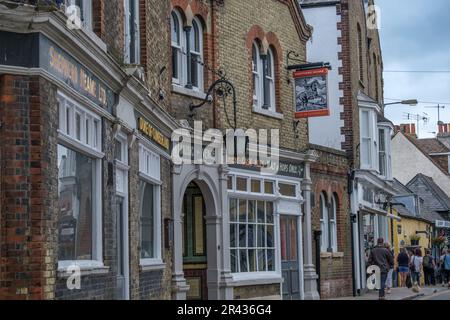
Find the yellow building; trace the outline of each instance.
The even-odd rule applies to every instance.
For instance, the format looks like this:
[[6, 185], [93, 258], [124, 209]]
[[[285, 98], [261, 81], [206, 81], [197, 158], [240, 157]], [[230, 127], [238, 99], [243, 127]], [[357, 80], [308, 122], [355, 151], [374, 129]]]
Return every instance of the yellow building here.
[[[391, 236], [391, 240], [396, 258], [397, 257], [401, 248], [405, 248], [410, 251], [420, 248], [423, 256], [426, 249], [431, 249], [432, 246], [431, 241], [433, 229], [433, 223], [423, 218], [416, 216], [403, 207], [399, 206], [395, 206], [392, 213], [402, 219], [399, 221], [393, 219], [389, 227], [389, 231]], [[422, 273], [421, 281], [423, 286], [424, 278]], [[419, 237], [418, 242], [414, 240]]]

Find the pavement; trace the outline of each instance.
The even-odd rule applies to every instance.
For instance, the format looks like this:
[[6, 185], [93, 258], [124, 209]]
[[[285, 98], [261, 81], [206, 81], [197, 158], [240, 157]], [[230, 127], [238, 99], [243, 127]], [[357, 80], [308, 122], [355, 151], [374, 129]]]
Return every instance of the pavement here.
[[[405, 288], [392, 288], [392, 293], [386, 296], [386, 300], [394, 301], [409, 300], [448, 300], [445, 298], [450, 298], [450, 288], [446, 287], [438, 286], [434, 286], [430, 287], [422, 287], [419, 293], [414, 293], [411, 289]], [[355, 297], [349, 297], [334, 299], [330, 300], [351, 300], [356, 301], [360, 300], [363, 301], [378, 300], [378, 291], [371, 291], [366, 294], [361, 296]]]

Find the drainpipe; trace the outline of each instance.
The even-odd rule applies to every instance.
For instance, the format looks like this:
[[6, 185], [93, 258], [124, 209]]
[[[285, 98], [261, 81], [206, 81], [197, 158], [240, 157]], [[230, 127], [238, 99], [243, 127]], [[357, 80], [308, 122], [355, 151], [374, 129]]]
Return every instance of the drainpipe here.
[[314, 231], [314, 235], [316, 248], [316, 270], [318, 277], [317, 283], [319, 295], [322, 296], [321, 291], [321, 258], [320, 254], [321, 250], [321, 239], [322, 231], [318, 230], [320, 231]]

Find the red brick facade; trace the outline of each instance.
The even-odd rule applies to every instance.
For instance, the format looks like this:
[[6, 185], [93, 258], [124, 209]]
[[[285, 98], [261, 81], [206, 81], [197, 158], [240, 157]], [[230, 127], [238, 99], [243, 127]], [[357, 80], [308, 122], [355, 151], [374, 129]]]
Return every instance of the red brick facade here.
[[0, 138], [2, 142], [0, 168], [0, 236], [1, 268], [0, 299], [44, 299], [53, 297], [53, 290], [55, 270], [54, 249], [48, 240], [52, 238], [53, 223], [55, 219], [51, 210], [55, 203], [45, 196], [51, 187], [45, 173], [50, 169], [51, 163], [48, 158], [48, 148], [44, 126], [48, 121], [50, 116], [47, 110], [41, 110], [41, 104], [45, 104], [52, 98], [43, 93], [43, 87], [49, 84], [35, 76], [25, 76], [3, 75], [0, 79], [0, 121], [1, 125]]

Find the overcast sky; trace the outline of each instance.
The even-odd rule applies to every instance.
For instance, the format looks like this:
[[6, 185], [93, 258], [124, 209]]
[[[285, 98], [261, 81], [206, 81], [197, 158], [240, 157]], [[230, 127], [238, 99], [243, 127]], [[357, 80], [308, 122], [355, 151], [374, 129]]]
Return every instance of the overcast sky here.
[[[423, 70], [450, 71], [450, 0], [377, 0], [376, 4], [381, 7], [381, 38], [385, 71], [419, 71]], [[420, 122], [420, 137], [434, 137], [432, 132], [437, 132], [437, 109], [427, 109], [426, 106], [437, 105], [437, 101], [446, 104], [446, 109], [441, 110], [441, 120], [450, 124], [450, 73], [394, 73], [384, 72], [386, 104], [393, 101], [387, 99], [418, 99], [422, 103], [415, 107], [396, 105], [387, 107], [385, 115], [396, 124], [412, 122], [404, 119], [404, 113], [420, 114], [427, 113], [430, 120], [427, 126]]]

